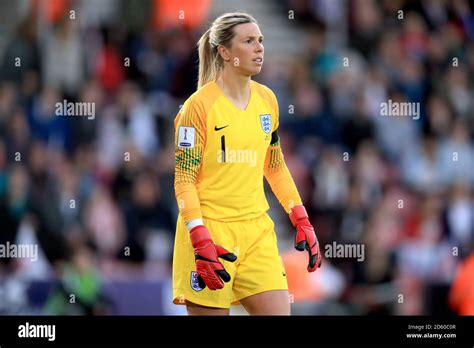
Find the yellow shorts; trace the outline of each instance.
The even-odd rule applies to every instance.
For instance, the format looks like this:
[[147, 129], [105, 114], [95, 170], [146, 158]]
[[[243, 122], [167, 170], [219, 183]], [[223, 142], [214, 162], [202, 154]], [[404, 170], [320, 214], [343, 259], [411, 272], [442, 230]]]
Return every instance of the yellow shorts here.
[[288, 290], [288, 286], [283, 263], [278, 251], [277, 240], [274, 228], [274, 223], [266, 213], [254, 219], [231, 222], [224, 222], [208, 219], [203, 219], [205, 225], [209, 230], [215, 244], [219, 245], [232, 252], [238, 257], [234, 263], [219, 259], [231, 277], [231, 281], [224, 284], [224, 288], [212, 291], [207, 288], [202, 289], [191, 285], [195, 282], [195, 266], [194, 251], [190, 242], [189, 233], [183, 219], [179, 216], [177, 222], [173, 261], [173, 304], [185, 304], [185, 300], [204, 306], [219, 308], [229, 308], [231, 304], [239, 304], [240, 299], [259, 293], [272, 290]]

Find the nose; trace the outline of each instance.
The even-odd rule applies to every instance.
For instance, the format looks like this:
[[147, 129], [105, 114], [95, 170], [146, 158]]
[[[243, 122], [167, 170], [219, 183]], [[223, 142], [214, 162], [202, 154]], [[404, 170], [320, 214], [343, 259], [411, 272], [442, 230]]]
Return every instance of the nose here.
[[257, 41], [257, 52], [263, 52], [264, 48], [263, 43]]

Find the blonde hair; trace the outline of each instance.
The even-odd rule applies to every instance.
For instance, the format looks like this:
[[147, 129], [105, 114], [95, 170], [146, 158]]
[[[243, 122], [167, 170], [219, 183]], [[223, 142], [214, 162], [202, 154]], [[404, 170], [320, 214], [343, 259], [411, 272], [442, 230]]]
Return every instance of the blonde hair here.
[[226, 13], [217, 18], [212, 24], [210, 28], [203, 34], [198, 42], [199, 62], [199, 66], [198, 89], [210, 81], [215, 80], [223, 66], [223, 61], [217, 49], [219, 45], [230, 47], [230, 43], [235, 35], [234, 27], [239, 24], [252, 23], [258, 24], [254, 18], [248, 14], [240, 12], [235, 12], [231, 13]]

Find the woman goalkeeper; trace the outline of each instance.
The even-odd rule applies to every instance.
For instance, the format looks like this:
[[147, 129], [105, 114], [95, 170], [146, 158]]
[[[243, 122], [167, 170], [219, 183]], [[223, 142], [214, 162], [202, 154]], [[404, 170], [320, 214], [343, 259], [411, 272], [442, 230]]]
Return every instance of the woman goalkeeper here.
[[318, 241], [291, 175], [284, 161], [277, 131], [279, 124], [278, 104], [274, 93], [268, 88], [251, 80], [262, 68], [264, 56], [263, 37], [255, 19], [246, 13], [227, 13], [216, 19], [199, 41], [199, 74], [198, 89], [184, 104], [174, 121], [176, 154], [175, 173], [175, 192], [179, 209], [173, 259], [173, 303], [186, 304], [189, 315], [228, 315], [230, 306], [240, 302], [250, 315], [290, 315], [287, 281], [283, 264], [278, 250], [274, 224], [267, 214], [269, 207], [264, 194], [264, 176], [296, 229], [295, 248], [301, 251], [307, 250], [309, 256], [308, 271], [313, 273], [320, 265], [321, 259]]

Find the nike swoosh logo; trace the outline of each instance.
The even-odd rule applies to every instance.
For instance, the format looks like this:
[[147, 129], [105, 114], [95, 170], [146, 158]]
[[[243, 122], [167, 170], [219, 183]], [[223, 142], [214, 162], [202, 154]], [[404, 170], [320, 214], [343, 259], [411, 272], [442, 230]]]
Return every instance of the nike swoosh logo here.
[[214, 129], [216, 131], [218, 131], [229, 126], [230, 125], [225, 125], [227, 126], [219, 127], [219, 129], [216, 125]]

